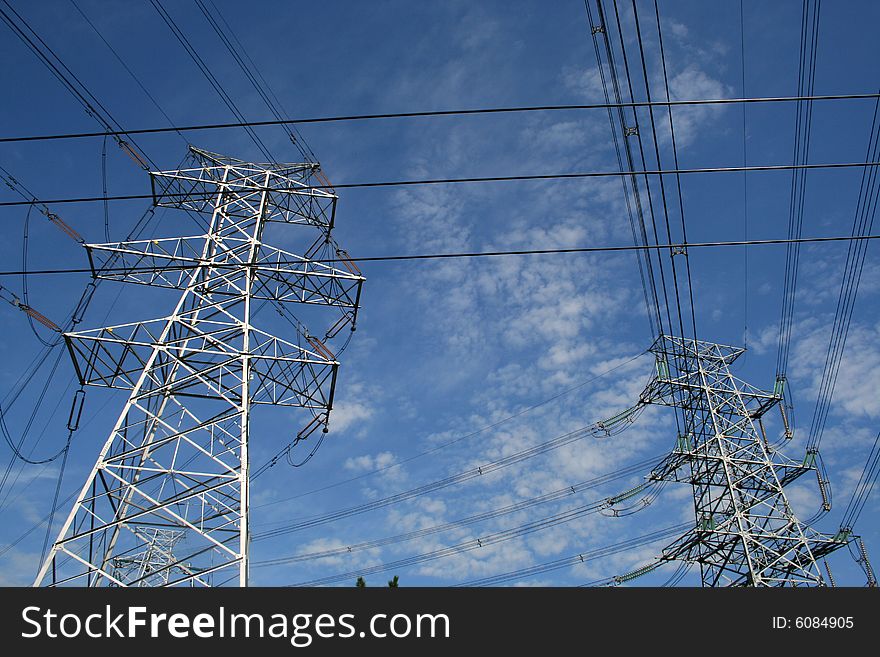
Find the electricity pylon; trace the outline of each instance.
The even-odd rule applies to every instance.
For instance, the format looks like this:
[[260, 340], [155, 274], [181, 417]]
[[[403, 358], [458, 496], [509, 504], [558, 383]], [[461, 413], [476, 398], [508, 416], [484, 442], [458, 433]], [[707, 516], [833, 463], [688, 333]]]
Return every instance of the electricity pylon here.
[[113, 558], [114, 575], [117, 580], [132, 582], [137, 582], [136, 586], [143, 587], [166, 586], [172, 578], [186, 572], [184, 568], [174, 566], [174, 546], [183, 538], [184, 533], [178, 530], [156, 529], [144, 530], [146, 547], [139, 552], [132, 553], [127, 556]]
[[699, 564], [704, 586], [814, 586], [826, 584], [816, 560], [848, 544], [850, 537], [823, 535], [796, 518], [785, 495], [784, 486], [816, 467], [809, 453], [801, 462], [785, 457], [768, 444], [761, 417], [782, 400], [782, 390], [764, 392], [732, 376], [729, 366], [745, 349], [666, 335], [657, 339], [651, 349], [656, 358], [657, 376], [642, 395], [644, 402], [680, 408], [683, 425], [674, 450], [652, 474], [655, 479], [690, 483], [693, 487], [696, 521], [695, 527], [663, 550], [660, 561], [681, 560]]
[[[331, 246], [337, 196], [309, 183], [317, 164], [254, 164], [192, 148], [194, 168], [150, 173], [155, 205], [209, 215], [207, 232], [198, 236], [86, 245], [95, 277], [183, 290], [171, 315], [163, 318], [64, 334], [81, 384], [131, 390], [130, 396], [37, 577], [36, 585], [138, 586], [143, 584], [207, 586], [248, 582], [249, 449], [252, 407], [259, 404], [307, 408], [312, 418], [297, 437], [301, 439], [321, 426], [326, 431], [339, 364], [328, 346], [297, 323], [296, 339], [288, 341], [256, 328], [252, 323], [260, 304], [273, 303], [283, 315], [288, 304], [330, 308], [340, 314], [324, 337], [332, 337], [348, 324], [354, 328], [364, 278], [345, 252], [336, 250], [339, 268], [309, 258]], [[263, 232], [271, 223], [283, 228], [306, 226], [321, 233], [304, 257], [263, 244]]]

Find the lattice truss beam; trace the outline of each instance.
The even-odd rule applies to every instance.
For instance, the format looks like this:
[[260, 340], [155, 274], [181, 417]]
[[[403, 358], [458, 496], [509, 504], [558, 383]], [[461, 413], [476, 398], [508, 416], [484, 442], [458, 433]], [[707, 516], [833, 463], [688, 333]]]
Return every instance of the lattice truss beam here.
[[[69, 333], [64, 336], [81, 384], [130, 390], [129, 398], [35, 582], [53, 585], [123, 586], [247, 584], [250, 410], [253, 404], [307, 408], [310, 428], [326, 424], [332, 407], [339, 363], [326, 343], [299, 327], [293, 340], [286, 340], [251, 325], [256, 303], [307, 304], [333, 311], [328, 337], [348, 324], [354, 330], [364, 276], [340, 249], [333, 265], [311, 260], [314, 254], [335, 245], [331, 240], [336, 196], [310, 185], [317, 164], [252, 164], [192, 148], [197, 167], [151, 174], [156, 205], [210, 213], [209, 231], [199, 236], [86, 245], [95, 277], [182, 290], [174, 312], [162, 318]], [[269, 221], [318, 229], [320, 236], [303, 256], [262, 244], [263, 231]]]
[[764, 392], [731, 375], [730, 366], [745, 349], [662, 335], [651, 348], [656, 358], [657, 376], [642, 395], [642, 402], [670, 406], [680, 410], [684, 428], [671, 455], [651, 474], [654, 479], [691, 483], [694, 492], [696, 527], [664, 549], [661, 560], [686, 560], [700, 565], [704, 586], [735, 585], [776, 586], [825, 585], [816, 560], [847, 544], [846, 537], [823, 535], [801, 522], [795, 515], [784, 492], [784, 486], [816, 467], [808, 454], [800, 463], [784, 456], [769, 445], [761, 417], [781, 401], [782, 391]]

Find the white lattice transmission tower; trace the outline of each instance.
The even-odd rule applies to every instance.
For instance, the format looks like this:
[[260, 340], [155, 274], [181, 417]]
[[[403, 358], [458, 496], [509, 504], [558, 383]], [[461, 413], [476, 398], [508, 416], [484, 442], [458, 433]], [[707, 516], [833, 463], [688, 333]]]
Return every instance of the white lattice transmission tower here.
[[[327, 430], [339, 364], [328, 343], [343, 327], [354, 329], [364, 278], [349, 256], [332, 241], [337, 197], [324, 185], [311, 183], [320, 170], [316, 164], [255, 164], [191, 148], [192, 167], [151, 174], [155, 206], [180, 209], [207, 218], [207, 232], [193, 236], [86, 245], [95, 277], [182, 291], [171, 314], [162, 318], [64, 334], [81, 384], [130, 390], [130, 395], [37, 576], [36, 585], [128, 586], [159, 585], [215, 586], [227, 583], [244, 586], [248, 583], [250, 448], [252, 410], [259, 405], [302, 408], [307, 420], [291, 434], [302, 440], [318, 429]], [[258, 308], [268, 304], [289, 317], [295, 303], [331, 326], [321, 338], [310, 334], [299, 320], [290, 320], [292, 339], [282, 339], [253, 325]], [[262, 243], [268, 225], [274, 230], [315, 231], [318, 236], [302, 256]]]

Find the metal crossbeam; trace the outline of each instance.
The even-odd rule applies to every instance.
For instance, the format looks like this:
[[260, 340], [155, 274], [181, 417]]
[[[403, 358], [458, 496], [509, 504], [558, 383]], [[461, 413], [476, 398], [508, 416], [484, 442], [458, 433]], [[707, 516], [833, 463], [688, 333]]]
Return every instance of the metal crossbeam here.
[[[261, 244], [256, 261], [250, 266], [254, 274], [255, 288], [252, 292], [252, 299], [325, 305], [356, 310], [363, 277], [346, 269], [341, 269], [280, 249]], [[192, 270], [202, 265], [201, 248], [210, 235], [200, 235], [188, 237], [159, 239], [109, 244], [87, 244], [93, 275], [97, 278], [182, 290], [188, 286]], [[226, 237], [222, 244], [234, 261], [229, 263], [214, 263], [213, 276], [204, 280], [200, 292], [216, 296], [224, 294], [224, 286], [233, 285], [239, 289], [246, 275], [241, 265], [248, 254], [249, 244], [246, 237]]]

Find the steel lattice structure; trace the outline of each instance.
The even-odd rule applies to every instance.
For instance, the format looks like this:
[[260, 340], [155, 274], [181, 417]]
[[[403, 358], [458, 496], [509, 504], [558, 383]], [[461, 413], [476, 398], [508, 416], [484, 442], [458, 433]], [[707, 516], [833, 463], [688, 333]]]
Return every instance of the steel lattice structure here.
[[166, 586], [172, 579], [186, 572], [186, 566], [175, 566], [174, 547], [184, 537], [184, 532], [177, 530], [152, 529], [143, 531], [146, 547], [140, 551], [126, 556], [113, 558], [113, 574], [118, 581], [135, 582], [138, 587]]
[[[310, 184], [317, 164], [254, 164], [192, 148], [193, 168], [151, 173], [155, 205], [210, 215], [207, 233], [188, 237], [86, 245], [95, 277], [182, 290], [172, 314], [163, 318], [64, 334], [81, 384], [130, 390], [130, 396], [38, 575], [35, 584], [104, 586], [175, 585], [211, 586], [230, 581], [244, 587], [248, 581], [248, 515], [250, 419], [252, 406], [262, 404], [307, 408], [311, 418], [298, 437], [303, 438], [321, 426], [326, 431], [339, 364], [326, 342], [309, 334], [299, 323], [295, 340], [288, 341], [257, 328], [252, 324], [257, 304], [324, 306], [338, 312], [324, 340], [349, 325], [354, 329], [364, 277], [343, 251], [336, 250], [336, 267], [312, 260], [316, 253], [336, 246], [331, 240], [337, 197]], [[288, 226], [301, 225], [320, 233], [303, 257], [262, 243], [263, 230], [272, 222]]]
[[826, 584], [816, 560], [848, 544], [849, 536], [820, 534], [796, 517], [786, 497], [783, 487], [816, 467], [809, 453], [801, 462], [787, 458], [774, 449], [767, 440], [761, 417], [782, 400], [782, 391], [764, 392], [731, 375], [730, 366], [745, 350], [741, 348], [664, 335], [657, 339], [651, 349], [656, 358], [657, 376], [642, 395], [643, 402], [669, 406], [682, 410], [683, 432], [678, 438], [675, 449], [652, 474], [653, 479], [690, 483], [694, 489], [696, 527], [666, 547], [660, 557], [661, 561], [681, 560], [699, 564], [704, 586], [813, 586]]

